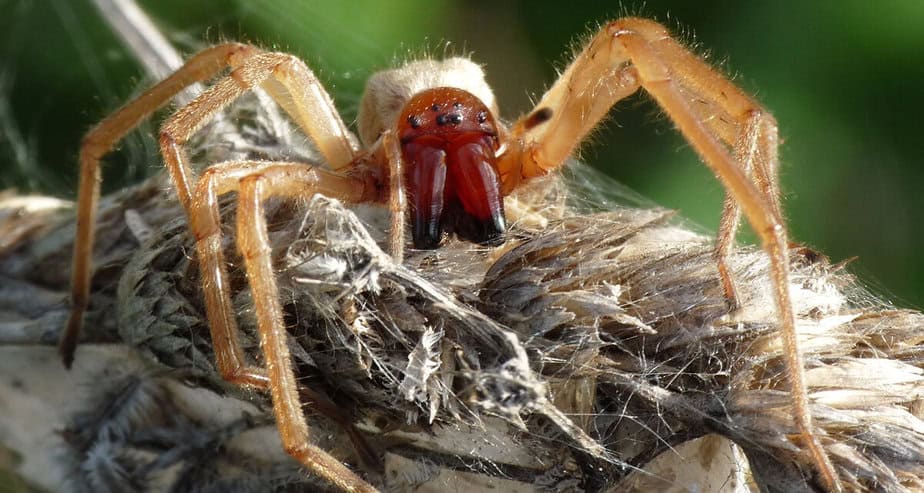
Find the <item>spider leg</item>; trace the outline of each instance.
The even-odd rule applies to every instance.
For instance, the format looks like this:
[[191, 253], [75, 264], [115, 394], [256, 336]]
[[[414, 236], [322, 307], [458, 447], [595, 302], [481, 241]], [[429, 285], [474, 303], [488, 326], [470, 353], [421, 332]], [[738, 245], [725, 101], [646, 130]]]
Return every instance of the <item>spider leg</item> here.
[[[775, 121], [765, 113], [760, 111], [752, 111], [743, 127], [738, 139], [734, 145], [734, 158], [748, 177], [752, 179], [769, 200], [775, 214], [778, 218], [782, 217], [780, 207], [777, 172], [777, 157], [778, 141]], [[726, 192], [717, 237], [715, 254], [718, 271], [726, 298], [734, 310], [740, 307], [740, 301], [728, 263], [734, 246], [734, 242], [741, 217], [741, 208], [732, 193]]]
[[238, 328], [231, 299], [226, 263], [222, 246], [219, 204], [218, 200], [221, 195], [238, 190], [243, 178], [267, 173], [276, 179], [273, 183], [275, 193], [296, 199], [318, 192], [350, 202], [368, 201], [367, 182], [361, 178], [343, 176], [303, 163], [247, 161], [234, 161], [214, 165], [204, 171], [196, 186], [190, 219], [190, 228], [196, 240], [197, 256], [201, 272], [206, 312], [218, 369], [224, 379], [235, 384], [269, 388], [271, 382], [263, 369], [248, 365], [238, 338]]
[[[83, 138], [79, 154], [80, 168], [79, 189], [77, 205], [77, 222], [72, 269], [71, 298], [72, 307], [68, 322], [60, 337], [59, 351], [66, 366], [70, 367], [83, 319], [89, 300], [91, 259], [95, 229], [97, 203], [99, 198], [101, 177], [98, 163], [125, 135], [187, 87], [195, 83], [208, 80], [225, 67], [235, 65], [258, 50], [253, 47], [237, 43], [227, 43], [204, 50], [193, 56], [177, 71], [103, 120]], [[186, 205], [189, 200], [189, 171], [183, 167], [172, 167], [170, 171], [182, 202]]]
[[407, 214], [407, 203], [404, 180], [404, 164], [399, 140], [394, 130], [388, 130], [382, 134], [382, 141], [389, 171], [389, 209], [391, 213], [392, 222], [389, 234], [389, 242], [390, 254], [395, 263], [399, 264], [403, 263], [405, 225]]
[[[274, 412], [284, 449], [314, 473], [346, 491], [361, 491], [372, 492], [376, 490], [331, 455], [310, 443], [308, 426], [301, 409], [296, 378], [292, 365], [279, 295], [272, 263], [271, 252], [262, 203], [267, 197], [279, 195], [293, 197], [316, 191], [334, 192], [330, 194], [346, 200], [357, 201], [363, 199], [364, 188], [346, 178], [333, 174], [318, 174], [316, 169], [307, 169], [302, 165], [278, 164], [252, 173], [241, 170], [242, 176], [233, 176], [239, 170], [227, 169], [225, 182], [232, 181], [239, 186], [238, 230], [237, 235], [239, 249], [243, 258], [254, 301]], [[335, 177], [344, 181], [329, 182]]]
[[[243, 61], [226, 77], [217, 82], [201, 95], [175, 113], [165, 121], [160, 130], [160, 143], [161, 151], [168, 169], [187, 169], [188, 156], [183, 146], [206, 122], [211, 116], [229, 105], [253, 88], [262, 87], [293, 119], [313, 141], [328, 164], [334, 169], [340, 169], [351, 164], [358, 155], [358, 146], [337, 112], [332, 100], [309, 68], [298, 58], [287, 53], [257, 53]], [[181, 193], [181, 200], [189, 213], [188, 198], [185, 202]]]
[[725, 210], [717, 254], [727, 294], [735, 295], [725, 263], [733, 240], [739, 212], [743, 213], [760, 239], [770, 259], [771, 275], [780, 323], [780, 332], [789, 374], [794, 420], [826, 489], [840, 491], [840, 484], [833, 465], [815, 433], [809, 408], [801, 350], [798, 342], [789, 290], [789, 266], [787, 236], [780, 211], [776, 178], [777, 128], [773, 118], [735, 86], [674, 40], [663, 26], [645, 19], [627, 18], [611, 22], [600, 31], [542, 99], [535, 110], [514, 124], [508, 149], [498, 159], [505, 192], [511, 190], [519, 181], [547, 173], [559, 166], [615, 103], [642, 87], [654, 98], [706, 164], [717, 176], [736, 205]]
[[[263, 162], [255, 161], [233, 161], [214, 165], [204, 172], [197, 183], [193, 200], [193, 214], [190, 218], [190, 228], [195, 237], [207, 317], [218, 369], [224, 379], [232, 383], [263, 389], [271, 389], [271, 381], [263, 368], [248, 365], [238, 338], [238, 329], [231, 299], [227, 271], [222, 244], [218, 198], [225, 193], [238, 190], [241, 178], [267, 171], [279, 174], [279, 167], [285, 167], [301, 178], [298, 182], [302, 187], [290, 190], [290, 196], [298, 197], [314, 191], [352, 201], [368, 200], [363, 193], [372, 185], [359, 178], [348, 178], [312, 167], [306, 163]], [[298, 390], [302, 400], [309, 402], [310, 406], [336, 422], [346, 430], [365, 464], [376, 464], [376, 457], [371, 448], [349, 419], [336, 406], [306, 387], [299, 385]]]
[[265, 53], [249, 45], [230, 43], [208, 49], [194, 56], [175, 73], [103, 121], [85, 137], [81, 150], [81, 174], [78, 201], [78, 220], [72, 278], [72, 311], [59, 343], [59, 349], [66, 366], [70, 366], [89, 296], [91, 259], [96, 209], [99, 193], [99, 161], [125, 134], [191, 84], [209, 79], [226, 66], [231, 66], [232, 72], [175, 113], [162, 126], [160, 137], [161, 152], [178, 192], [179, 199], [189, 217], [192, 197], [191, 184], [193, 177], [183, 145], [216, 113], [230, 104], [250, 89], [263, 85], [267, 91], [292, 117], [313, 140], [324, 157], [336, 170], [352, 163], [357, 155], [357, 145], [337, 112], [332, 100], [308, 67], [296, 57], [281, 53]]

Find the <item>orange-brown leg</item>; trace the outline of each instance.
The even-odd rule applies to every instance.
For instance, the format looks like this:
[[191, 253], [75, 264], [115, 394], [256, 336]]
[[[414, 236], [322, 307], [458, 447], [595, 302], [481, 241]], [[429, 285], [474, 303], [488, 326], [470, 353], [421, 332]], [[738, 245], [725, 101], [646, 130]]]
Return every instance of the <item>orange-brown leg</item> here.
[[297, 391], [297, 383], [291, 360], [278, 292], [262, 205], [267, 193], [272, 193], [273, 187], [271, 179], [258, 175], [243, 179], [241, 186], [238, 214], [238, 242], [252, 290], [262, 347], [268, 371], [273, 408], [284, 449], [303, 464], [311, 471], [346, 491], [375, 492], [375, 488], [363, 480], [343, 464], [323, 450], [311, 444], [309, 440], [309, 432]]
[[95, 209], [99, 193], [99, 159], [125, 134], [187, 86], [210, 78], [227, 65], [232, 68], [231, 75], [221, 80], [174, 114], [163, 126], [160, 137], [161, 151], [178, 193], [179, 200], [189, 216], [190, 212], [192, 174], [182, 145], [214, 114], [230, 104], [248, 90], [265, 83], [265, 88], [315, 142], [328, 163], [337, 168], [349, 165], [356, 156], [358, 146], [337, 113], [330, 97], [304, 63], [290, 55], [279, 53], [263, 53], [255, 47], [233, 43], [208, 49], [195, 56], [173, 75], [105, 120], [88, 134], [81, 149], [81, 182], [78, 203], [78, 222], [72, 279], [72, 312], [58, 347], [66, 365], [70, 364], [88, 301]]
[[[670, 116], [682, 133], [715, 173], [738, 204], [759, 237], [771, 260], [771, 274], [780, 322], [780, 331], [788, 367], [795, 422], [814, 461], [821, 481], [828, 490], [839, 491], [841, 487], [834, 467], [815, 432], [809, 407], [804, 374], [802, 353], [798, 341], [789, 289], [789, 265], [787, 236], [771, 186], [761, 190], [751, 182], [715, 134], [698, 118], [680, 89], [679, 83], [672, 78], [671, 69], [678, 71], [685, 70], [683, 66], [667, 66], [669, 58], [659, 56], [655, 44], [665, 42], [658, 28], [641, 21], [613, 25], [613, 33], [639, 71], [641, 85], [654, 97]], [[764, 165], [755, 167], [755, 172], [767, 169]], [[761, 109], [748, 107], [747, 112]]]
[[[762, 108], [731, 83], [674, 40], [663, 26], [645, 19], [627, 18], [612, 22], [597, 34], [540, 102], [535, 111], [514, 124], [509, 150], [498, 159], [506, 191], [520, 180], [544, 174], [559, 166], [614, 103], [641, 87], [654, 97], [702, 159], [718, 177], [759, 236], [771, 262], [771, 275], [780, 321], [780, 331], [789, 373], [795, 422], [818, 470], [821, 481], [828, 490], [840, 490], [840, 484], [833, 466], [815, 433], [808, 404], [801, 351], [798, 343], [789, 291], [789, 265], [786, 233], [779, 210], [778, 187], [776, 183], [776, 124]], [[734, 236], [736, 209], [726, 209], [720, 249], [729, 247]], [[752, 178], [747, 173], [747, 166], [752, 167]], [[741, 157], [752, 164], [741, 164]]]
[[394, 131], [388, 130], [383, 134], [382, 139], [385, 155], [389, 168], [389, 207], [391, 214], [392, 222], [389, 234], [389, 253], [395, 263], [399, 264], [403, 263], [405, 222], [407, 214], [407, 202], [404, 181], [404, 164], [399, 139]]
[[[180, 109], [165, 122], [160, 133], [161, 151], [169, 169], [186, 169], [188, 160], [183, 146], [209, 118], [253, 88], [262, 87], [292, 116], [313, 140], [328, 163], [351, 164], [359, 153], [351, 136], [337, 113], [332, 101], [318, 81], [304, 63], [291, 55], [280, 53], [259, 53], [243, 61], [226, 77], [220, 80], [189, 104]], [[198, 242], [199, 256], [204, 277], [206, 303], [219, 371], [231, 382], [265, 387], [265, 377], [260, 369], [247, 367], [238, 340], [234, 315], [227, 292], [224, 262], [221, 258], [220, 239], [212, 234], [218, 226], [217, 198], [222, 192], [206, 189], [197, 192], [198, 200], [208, 201], [214, 208], [211, 216], [205, 216], [193, 211], [196, 206], [187, 201], [183, 202]], [[226, 164], [206, 171], [209, 176], [243, 176], [255, 170], [250, 166], [267, 167], [267, 163], [238, 163], [230, 166]], [[213, 187], [216, 182], [210, 179], [200, 181], [199, 186]], [[310, 165], [299, 163], [298, 168], [311, 169]], [[237, 178], [229, 179], [236, 185]]]
[[[167, 119], [160, 130], [160, 146], [168, 170], [187, 169], [188, 157], [183, 145], [216, 113], [232, 103], [248, 91], [258, 87], [264, 88], [277, 103], [287, 111], [317, 146], [328, 165], [337, 170], [353, 163], [358, 154], [358, 146], [337, 112], [330, 97], [310, 70], [303, 62], [294, 56], [282, 53], [260, 53], [246, 59], [227, 76], [216, 83], [201, 95]], [[184, 201], [181, 193], [181, 201], [189, 214], [189, 200]]]
[[218, 371], [226, 381], [236, 384], [268, 389], [269, 381], [264, 369], [248, 365], [239, 341], [237, 325], [231, 299], [227, 270], [222, 245], [218, 197], [223, 190], [219, 189], [220, 181], [228, 180], [236, 183], [240, 176], [266, 167], [265, 163], [224, 163], [215, 165], [204, 172], [198, 182], [193, 199], [193, 212], [190, 216], [190, 228], [196, 240], [197, 258], [203, 291], [207, 319]]
[[[734, 158], [748, 177], [754, 180], [760, 190], [769, 200], [776, 216], [781, 219], [778, 185], [776, 170], [778, 142], [775, 119], [762, 111], [755, 109], [750, 112], [734, 145]], [[741, 208], [733, 195], [727, 192], [724, 200], [716, 244], [715, 256], [720, 279], [727, 299], [734, 309], [740, 307], [740, 301], [728, 261], [732, 252], [741, 215]]]
[[[234, 64], [256, 52], [256, 48], [236, 43], [228, 43], [209, 48], [197, 54], [171, 76], [161, 82], [102, 121], [83, 138], [79, 155], [80, 167], [79, 189], [77, 205], [77, 222], [73, 256], [71, 289], [72, 307], [68, 322], [59, 340], [59, 351], [67, 367], [71, 365], [84, 314], [89, 302], [91, 260], [101, 177], [99, 167], [100, 159], [106, 155], [118, 141], [155, 111], [165, 105], [176, 95], [190, 85], [208, 80], [226, 66]], [[171, 170], [181, 201], [188, 202], [189, 191], [189, 171], [183, 167]]]
[[[227, 324], [215, 340], [216, 349], [223, 344], [230, 359], [241, 353], [239, 347], [232, 349], [236, 342], [236, 325], [231, 307], [221, 246], [217, 198], [224, 193], [239, 189], [238, 226], [238, 244], [252, 292], [274, 412], [285, 450], [313, 472], [346, 491], [376, 491], [338, 460], [309, 443], [309, 430], [301, 409], [296, 378], [292, 366], [272, 260], [262, 204], [269, 195], [293, 198], [306, 197], [318, 192], [353, 202], [373, 200], [377, 192], [371, 182], [371, 177], [348, 177], [317, 169], [301, 163], [232, 162], [214, 166], [204, 174], [198, 185], [194, 205], [193, 229], [197, 238], [209, 319], [214, 331], [216, 323]], [[241, 358], [231, 364], [242, 363]]]
[[228, 274], [222, 246], [219, 205], [218, 200], [221, 195], [238, 189], [241, 178], [268, 172], [283, 184], [277, 186], [276, 194], [294, 198], [309, 196], [317, 191], [352, 202], [371, 200], [367, 195], [372, 193], [370, 184], [363, 179], [346, 177], [302, 163], [240, 161], [216, 164], [203, 173], [196, 187], [190, 219], [190, 228], [196, 239], [197, 253], [208, 321], [216, 359], [216, 365], [224, 379], [233, 383], [267, 389], [269, 382], [264, 369], [248, 365], [240, 345], [236, 320], [228, 284]]

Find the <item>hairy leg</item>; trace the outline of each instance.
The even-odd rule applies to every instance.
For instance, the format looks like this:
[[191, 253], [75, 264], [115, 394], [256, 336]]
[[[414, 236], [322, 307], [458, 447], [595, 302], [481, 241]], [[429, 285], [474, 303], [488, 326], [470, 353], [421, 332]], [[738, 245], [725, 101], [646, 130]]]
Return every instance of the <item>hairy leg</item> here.
[[[228, 65], [233, 65], [257, 52], [257, 48], [237, 43], [228, 43], [209, 48], [193, 56], [179, 70], [115, 112], [102, 121], [83, 138], [79, 155], [80, 173], [77, 207], [77, 222], [72, 269], [71, 298], [72, 307], [68, 322], [60, 338], [59, 351], [66, 366], [70, 366], [89, 299], [92, 253], [101, 178], [99, 166], [100, 160], [129, 132], [190, 85], [210, 79]], [[189, 185], [190, 173], [188, 169], [178, 167], [170, 170], [181, 201], [184, 205], [188, 203], [190, 195]]]
[[[217, 82], [201, 95], [167, 119], [160, 130], [160, 145], [162, 154], [169, 170], [188, 170], [188, 157], [184, 147], [190, 138], [214, 115], [254, 88], [263, 87], [276, 102], [287, 111], [317, 146], [326, 163], [333, 169], [339, 169], [351, 165], [358, 156], [358, 146], [337, 112], [332, 100], [311, 71], [303, 62], [294, 56], [282, 53], [257, 53], [244, 60], [226, 77]], [[188, 199], [184, 200], [181, 193], [181, 201], [189, 213]]]
[[768, 113], [733, 84], [675, 41], [664, 27], [647, 19], [627, 18], [611, 22], [600, 31], [541, 100], [534, 111], [512, 126], [509, 149], [498, 159], [505, 192], [511, 190], [519, 181], [547, 173], [560, 166], [614, 103], [643, 87], [654, 98], [706, 164], [718, 177], [736, 205], [724, 210], [717, 255], [724, 288], [727, 294], [734, 296], [734, 287], [727, 269], [727, 253], [733, 242], [739, 211], [743, 213], [759, 237], [771, 261], [771, 274], [780, 322], [780, 333], [786, 353], [795, 422], [817, 467], [821, 481], [828, 490], [840, 490], [836, 473], [813, 428], [804, 375], [802, 356], [797, 337], [789, 291], [789, 266], [786, 231], [781, 217], [776, 178], [777, 142], [776, 123]]
[[81, 169], [77, 227], [72, 275], [72, 310], [66, 327], [60, 338], [59, 349], [66, 366], [70, 366], [89, 299], [93, 238], [100, 180], [99, 160], [127, 133], [189, 85], [210, 79], [226, 67], [231, 67], [232, 72], [168, 118], [161, 130], [160, 143], [163, 158], [177, 190], [179, 200], [189, 216], [191, 209], [193, 175], [183, 146], [210, 118], [249, 90], [262, 85], [314, 141], [329, 164], [336, 169], [351, 165], [357, 156], [357, 145], [336, 110], [330, 97], [305, 63], [291, 55], [280, 53], [265, 53], [249, 45], [230, 43], [207, 49], [194, 56], [175, 73], [104, 120], [84, 138], [80, 153]]
[[284, 323], [278, 289], [272, 263], [272, 255], [262, 203], [271, 196], [303, 196], [306, 190], [328, 189], [345, 200], [361, 201], [363, 188], [341, 177], [344, 181], [335, 184], [321, 177], [338, 175], [319, 175], [301, 166], [283, 164], [269, 167], [234, 180], [240, 187], [239, 196], [237, 240], [251, 288], [273, 404], [273, 408], [284, 449], [311, 471], [346, 491], [372, 492], [376, 490], [330, 454], [310, 443], [308, 426], [301, 408], [297, 383], [288, 346], [288, 334]]
[[384, 133], [382, 137], [385, 157], [388, 163], [389, 171], [389, 207], [392, 219], [391, 229], [389, 233], [389, 253], [395, 262], [399, 264], [403, 262], [405, 221], [407, 216], [407, 201], [404, 180], [404, 164], [399, 140], [394, 131], [389, 130]]
[[[752, 110], [743, 125], [743, 129], [734, 145], [734, 158], [740, 165], [745, 174], [754, 181], [760, 190], [768, 200], [776, 217], [782, 218], [780, 207], [777, 174], [776, 175], [778, 142], [775, 119], [760, 110]], [[719, 274], [727, 300], [733, 308], [739, 308], [740, 302], [728, 261], [733, 249], [741, 215], [741, 208], [735, 198], [730, 192], [726, 191], [716, 244], [716, 260]]]
[[226, 380], [236, 384], [267, 388], [269, 383], [264, 369], [248, 365], [240, 345], [236, 320], [231, 300], [226, 261], [223, 252], [218, 198], [223, 194], [239, 190], [241, 180], [250, 176], [261, 176], [265, 173], [274, 179], [274, 194], [293, 199], [309, 197], [315, 193], [322, 193], [351, 202], [369, 200], [371, 183], [360, 177], [346, 177], [303, 163], [246, 161], [237, 161], [217, 164], [205, 171], [197, 184], [190, 219], [190, 229], [195, 236], [207, 317], [214, 347], [217, 367]]

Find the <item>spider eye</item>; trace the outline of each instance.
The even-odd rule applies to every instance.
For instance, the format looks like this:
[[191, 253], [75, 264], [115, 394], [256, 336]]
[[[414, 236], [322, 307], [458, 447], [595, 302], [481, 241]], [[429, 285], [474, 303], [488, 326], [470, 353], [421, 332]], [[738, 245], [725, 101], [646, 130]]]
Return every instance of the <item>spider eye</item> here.
[[457, 125], [461, 124], [463, 120], [463, 116], [458, 113], [444, 113], [437, 116], [436, 121], [437, 125], [442, 126], [448, 124]]

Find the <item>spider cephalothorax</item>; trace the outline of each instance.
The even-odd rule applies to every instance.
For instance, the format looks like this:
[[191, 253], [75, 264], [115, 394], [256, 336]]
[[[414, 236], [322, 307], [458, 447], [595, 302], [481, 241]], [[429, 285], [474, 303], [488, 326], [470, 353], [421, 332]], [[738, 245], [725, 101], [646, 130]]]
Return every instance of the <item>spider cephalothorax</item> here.
[[[535, 109], [505, 129], [494, 119], [498, 108], [480, 66], [464, 58], [415, 61], [370, 77], [358, 120], [359, 146], [314, 73], [297, 57], [236, 43], [221, 44], [197, 53], [179, 70], [104, 120], [85, 137], [80, 152], [81, 176], [72, 282], [73, 309], [59, 347], [66, 363], [70, 364], [88, 301], [96, 203], [99, 195], [99, 160], [128, 132], [190, 84], [207, 81], [229, 68], [229, 73], [163, 123], [160, 134], [161, 151], [196, 240], [206, 310], [219, 371], [227, 381], [270, 391], [278, 427], [287, 451], [313, 471], [346, 490], [373, 490], [372, 486], [309, 441], [289, 347], [263, 205], [269, 197], [297, 200], [319, 193], [352, 203], [385, 201], [393, 214], [389, 249], [399, 263], [404, 247], [404, 218], [410, 213], [414, 246], [435, 249], [447, 231], [479, 243], [501, 242], [506, 224], [502, 198], [524, 182], [557, 170], [617, 102], [644, 88], [663, 109], [704, 162], [717, 176], [727, 190], [716, 250], [719, 277], [730, 307], [740, 303], [728, 261], [742, 213], [758, 235], [771, 261], [771, 279], [790, 378], [795, 425], [825, 487], [838, 489], [838, 477], [812, 425], [789, 288], [788, 240], [780, 208], [777, 172], [777, 123], [770, 114], [746, 94], [671, 37], [667, 29], [651, 20], [625, 17], [604, 25], [539, 101]], [[185, 144], [218, 112], [254, 88], [265, 90], [313, 141], [326, 167], [291, 161], [235, 161], [213, 164], [198, 177], [191, 171]], [[241, 347], [224, 256], [218, 196], [238, 192], [236, 241], [251, 292], [265, 362], [260, 367], [248, 363]]]
[[409, 197], [409, 212], [413, 243], [416, 248], [430, 249], [438, 247], [444, 233], [454, 233], [464, 239], [478, 243], [494, 244], [502, 240], [506, 225], [500, 179], [496, 164], [501, 128], [495, 117], [497, 110], [494, 96], [484, 77], [482, 68], [467, 58], [454, 57], [443, 60], [421, 60], [411, 61], [396, 69], [381, 72], [373, 76], [367, 84], [358, 118], [360, 135], [366, 147], [373, 147], [389, 132], [397, 134], [404, 163], [403, 181]]

